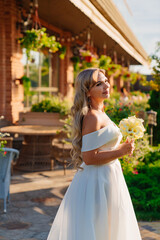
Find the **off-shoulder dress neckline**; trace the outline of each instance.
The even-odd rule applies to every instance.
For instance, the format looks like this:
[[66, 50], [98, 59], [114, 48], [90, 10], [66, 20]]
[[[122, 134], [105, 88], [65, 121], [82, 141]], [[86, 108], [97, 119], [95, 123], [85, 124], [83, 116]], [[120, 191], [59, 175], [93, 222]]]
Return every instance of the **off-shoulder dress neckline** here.
[[117, 125], [116, 124], [112, 122], [113, 123], [108, 124], [108, 125], [97, 130], [87, 134], [83, 135], [82, 138], [87, 136], [93, 133], [95, 133], [105, 129], [106, 128], [107, 129], [109, 127], [114, 126], [112, 127], [117, 127]]

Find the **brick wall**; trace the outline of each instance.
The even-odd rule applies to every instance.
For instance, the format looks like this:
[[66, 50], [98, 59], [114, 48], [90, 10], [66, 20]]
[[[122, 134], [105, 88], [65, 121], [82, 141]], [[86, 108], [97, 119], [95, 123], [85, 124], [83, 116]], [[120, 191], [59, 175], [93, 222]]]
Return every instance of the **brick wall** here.
[[4, 6], [4, 1], [0, 0], [0, 115], [5, 115], [6, 111], [6, 104], [5, 100], [6, 96], [6, 72], [5, 55], [6, 51], [5, 46], [5, 26], [4, 11], [5, 7]]
[[16, 0], [0, 0], [0, 28], [1, 32], [0, 39], [0, 45], [3, 46], [0, 50], [0, 63], [2, 67], [0, 69], [0, 87], [1, 85], [0, 92], [0, 115], [4, 115], [6, 119], [12, 122], [16, 122], [18, 119], [18, 114], [23, 108], [22, 100], [23, 90], [22, 86], [16, 86], [14, 83], [14, 79], [22, 77], [23, 73], [23, 67], [21, 61], [22, 56], [20, 47], [16, 39], [20, 36], [19, 30], [16, 29], [16, 23], [18, 20], [18, 7], [16, 4]]
[[[18, 119], [20, 111], [23, 111], [23, 89], [22, 85], [16, 86], [14, 81], [22, 77], [24, 73], [23, 72], [23, 66], [21, 62], [22, 54], [19, 43], [18, 44], [17, 38], [20, 37], [20, 30], [16, 28], [16, 22], [19, 20], [18, 17], [19, 16], [18, 11], [17, 0], [0, 0], [0, 116], [2, 115], [9, 121], [15, 123]], [[60, 74], [59, 89], [61, 94], [66, 96], [71, 99], [73, 96], [73, 65], [70, 59], [72, 53], [69, 44], [67, 46], [67, 53], [64, 60], [60, 60]]]

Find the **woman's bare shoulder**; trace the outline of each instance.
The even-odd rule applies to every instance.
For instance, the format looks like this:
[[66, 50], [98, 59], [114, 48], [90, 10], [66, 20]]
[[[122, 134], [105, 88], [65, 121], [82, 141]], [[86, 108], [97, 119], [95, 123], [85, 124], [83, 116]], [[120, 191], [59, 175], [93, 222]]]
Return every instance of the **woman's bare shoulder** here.
[[101, 128], [101, 123], [99, 114], [97, 114], [97, 113], [93, 111], [89, 111], [85, 117], [84, 116], [82, 127], [82, 136], [98, 130]]

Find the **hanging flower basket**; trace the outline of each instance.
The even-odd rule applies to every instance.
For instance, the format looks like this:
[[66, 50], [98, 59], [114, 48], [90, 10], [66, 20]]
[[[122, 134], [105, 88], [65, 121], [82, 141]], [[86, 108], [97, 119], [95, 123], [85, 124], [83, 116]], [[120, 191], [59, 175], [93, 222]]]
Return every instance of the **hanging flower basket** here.
[[85, 61], [89, 63], [92, 61], [92, 56], [85, 56]]
[[90, 56], [92, 56], [92, 53], [88, 50], [80, 50], [80, 55], [84, 58]]
[[58, 51], [62, 51], [64, 52], [62, 45], [58, 42], [56, 41], [56, 37], [54, 36], [48, 36], [46, 32], [46, 28], [42, 28], [37, 30], [35, 29], [27, 30], [24, 36], [23, 37], [18, 39], [21, 46], [21, 47], [26, 49], [26, 52], [28, 59], [31, 59], [31, 51], [39, 51], [44, 52], [45, 50], [45, 54], [48, 52], [54, 53]]

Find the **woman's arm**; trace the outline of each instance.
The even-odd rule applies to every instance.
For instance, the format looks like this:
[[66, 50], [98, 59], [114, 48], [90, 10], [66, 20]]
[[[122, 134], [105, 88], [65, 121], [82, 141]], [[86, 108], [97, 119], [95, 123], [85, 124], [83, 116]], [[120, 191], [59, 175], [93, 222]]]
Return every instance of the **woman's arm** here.
[[[133, 141], [129, 142], [128, 139], [127, 139], [125, 143], [119, 145], [119, 146], [117, 149], [108, 151], [99, 151], [99, 149], [95, 149], [90, 151], [84, 152], [82, 152], [82, 156], [83, 160], [86, 164], [87, 165], [100, 165], [105, 164], [117, 158], [119, 158], [127, 154], [132, 154], [134, 149], [134, 143]], [[102, 119], [100, 115], [93, 112], [91, 112], [84, 120], [83, 122], [82, 135], [84, 135], [95, 131], [100, 129], [102, 125]]]
[[99, 151], [98, 149], [90, 151], [84, 152], [82, 154], [83, 161], [84, 161], [86, 165], [100, 165], [108, 163], [111, 161], [121, 157], [127, 154], [132, 154], [134, 149], [134, 145], [133, 141], [129, 142], [128, 143], [128, 139], [125, 143], [119, 145], [119, 147], [117, 149], [108, 151]]

